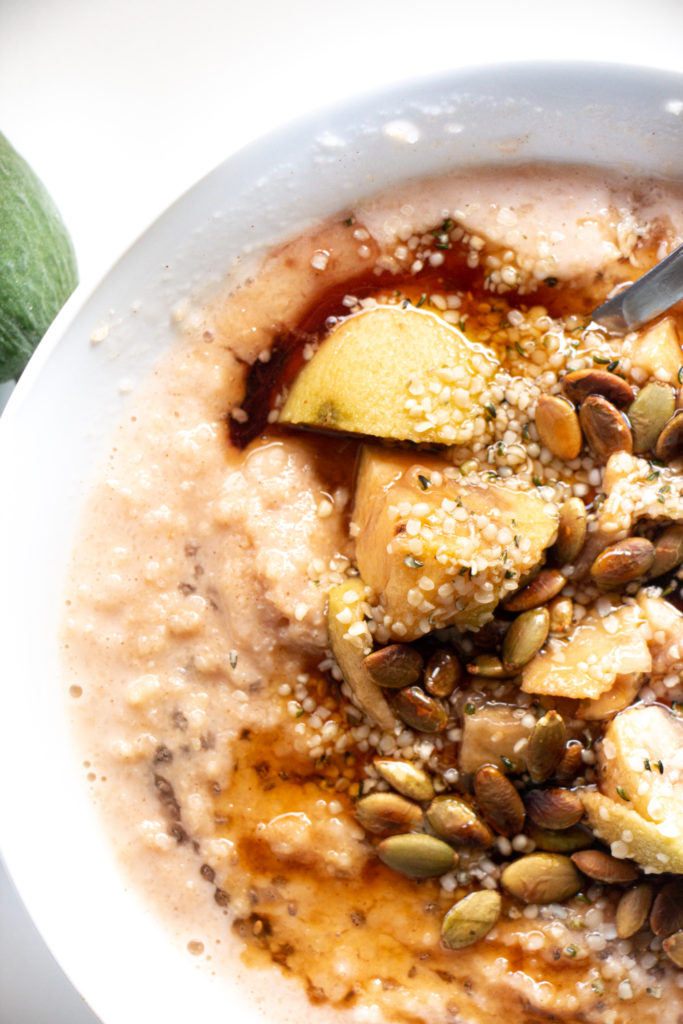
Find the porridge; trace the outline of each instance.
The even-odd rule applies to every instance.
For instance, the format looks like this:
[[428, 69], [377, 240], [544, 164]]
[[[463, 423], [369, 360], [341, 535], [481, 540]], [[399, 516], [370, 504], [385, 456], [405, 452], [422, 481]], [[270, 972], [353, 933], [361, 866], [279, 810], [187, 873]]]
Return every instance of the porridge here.
[[623, 338], [606, 334], [587, 314], [610, 293], [636, 279], [683, 240], [683, 192], [675, 185], [550, 166], [447, 176], [358, 204], [266, 256], [258, 273], [179, 324], [179, 338], [118, 430], [85, 512], [68, 584], [63, 653], [73, 677], [74, 713], [91, 785], [126, 869], [196, 955], [258, 987], [284, 985], [294, 1015], [355, 1021], [494, 1023], [504, 1010], [512, 1022], [678, 1022], [683, 1016], [683, 475], [683, 316], [680, 309]]

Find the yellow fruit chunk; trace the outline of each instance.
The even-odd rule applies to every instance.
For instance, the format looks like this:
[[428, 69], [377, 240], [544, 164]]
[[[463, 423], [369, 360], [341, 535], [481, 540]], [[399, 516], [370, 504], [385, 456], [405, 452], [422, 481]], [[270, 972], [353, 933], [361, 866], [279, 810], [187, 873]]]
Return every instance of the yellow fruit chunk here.
[[665, 318], [638, 335], [633, 343], [631, 358], [631, 367], [640, 370], [649, 377], [674, 385], [678, 385], [678, 373], [683, 362], [683, 353], [675, 323], [671, 318]]
[[379, 307], [346, 319], [332, 331], [294, 380], [279, 417], [280, 422], [313, 428], [392, 439], [452, 445], [470, 442], [477, 426], [478, 436], [484, 436], [488, 420], [485, 408], [491, 401], [486, 388], [498, 367], [495, 357], [482, 346], [470, 342], [462, 333], [431, 312], [395, 307]]
[[659, 873], [668, 872], [683, 873], [683, 833], [678, 833], [674, 836], [662, 834], [661, 825], [647, 820], [631, 809], [628, 803], [614, 801], [596, 790], [585, 790], [580, 793], [589, 825], [597, 837], [610, 847], [613, 855], [636, 861], [646, 872]]
[[397, 722], [380, 688], [374, 681], [363, 664], [363, 659], [372, 649], [372, 640], [364, 616], [365, 586], [359, 578], [353, 578], [332, 588], [328, 597], [328, 631], [333, 654], [358, 706], [383, 729], [392, 730]]
[[643, 682], [643, 673], [634, 673], [626, 675], [618, 675], [612, 687], [596, 699], [584, 699], [579, 703], [576, 713], [577, 718], [589, 721], [596, 721], [610, 718], [633, 703], [638, 694]]
[[584, 790], [581, 795], [591, 827], [598, 837], [611, 845], [613, 855], [634, 859], [650, 872], [683, 872], [683, 722], [662, 706], [640, 704], [628, 709], [615, 717], [608, 727], [599, 751], [600, 791]]
[[575, 627], [567, 638], [551, 638], [543, 651], [524, 667], [522, 688], [525, 692], [552, 696], [594, 700], [612, 689], [622, 676], [651, 671], [652, 661], [647, 642], [649, 632], [645, 618], [638, 607], [623, 605], [602, 616], [596, 605]]
[[470, 701], [462, 722], [463, 729], [459, 752], [459, 768], [463, 773], [474, 774], [482, 765], [493, 764], [502, 771], [522, 772], [526, 767], [526, 751], [532, 727], [526, 720], [526, 710], [511, 705], [500, 703], [482, 703], [478, 701]]
[[546, 504], [535, 492], [525, 491], [513, 480], [492, 480], [475, 472], [464, 478], [458, 469], [435, 456], [415, 455], [366, 446], [362, 452], [357, 480], [353, 518], [357, 532], [356, 555], [360, 575], [377, 597], [378, 638], [414, 639], [436, 628], [454, 624], [462, 629], [477, 629], [490, 618], [500, 600], [519, 587], [519, 579], [542, 561], [544, 549], [554, 542], [558, 519], [556, 506]]

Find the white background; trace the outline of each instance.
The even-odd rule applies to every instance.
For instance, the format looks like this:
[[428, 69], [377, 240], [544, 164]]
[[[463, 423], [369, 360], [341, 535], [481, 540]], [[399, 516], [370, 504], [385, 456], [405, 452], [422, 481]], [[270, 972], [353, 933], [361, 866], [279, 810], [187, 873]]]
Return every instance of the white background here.
[[[0, 129], [32, 165], [57, 202], [74, 239], [83, 282], [94, 282], [148, 223], [193, 182], [245, 142], [309, 110], [380, 85], [458, 67], [499, 61], [581, 59], [647, 65], [683, 71], [683, 3], [679, 0], [414, 0], [221, 0], [0, 0]], [[95, 1024], [95, 1020], [61, 973], [38, 936], [0, 866], [0, 1024]], [[25, 795], [38, 814], [41, 800], [50, 798], [49, 791]], [[50, 871], [50, 837], [46, 835], [46, 871]]]

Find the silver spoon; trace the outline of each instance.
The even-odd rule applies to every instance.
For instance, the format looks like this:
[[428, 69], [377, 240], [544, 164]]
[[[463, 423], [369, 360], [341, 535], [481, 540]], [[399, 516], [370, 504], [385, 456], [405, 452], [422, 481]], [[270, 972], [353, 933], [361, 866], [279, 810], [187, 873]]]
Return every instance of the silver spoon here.
[[641, 327], [669, 308], [683, 298], [683, 245], [681, 245], [638, 280], [598, 307], [592, 314], [591, 320], [614, 334], [622, 334]]

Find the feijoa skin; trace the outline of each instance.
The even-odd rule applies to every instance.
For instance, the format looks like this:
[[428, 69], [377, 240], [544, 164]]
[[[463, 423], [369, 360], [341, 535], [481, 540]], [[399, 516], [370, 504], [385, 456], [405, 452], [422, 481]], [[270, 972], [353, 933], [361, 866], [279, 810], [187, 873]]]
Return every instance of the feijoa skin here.
[[17, 379], [48, 327], [77, 284], [77, 274], [75, 254], [70, 237], [55, 205], [37, 176], [0, 132], [0, 381]]

